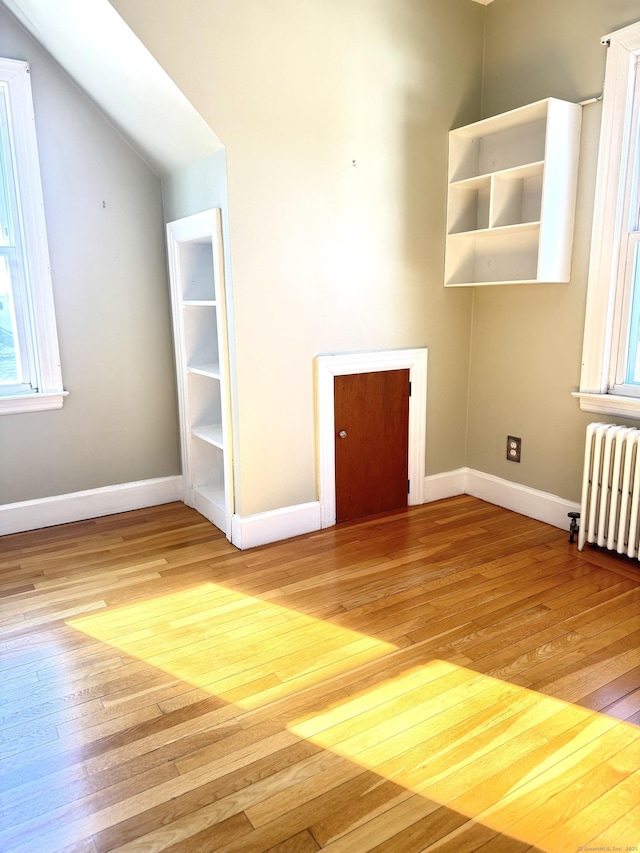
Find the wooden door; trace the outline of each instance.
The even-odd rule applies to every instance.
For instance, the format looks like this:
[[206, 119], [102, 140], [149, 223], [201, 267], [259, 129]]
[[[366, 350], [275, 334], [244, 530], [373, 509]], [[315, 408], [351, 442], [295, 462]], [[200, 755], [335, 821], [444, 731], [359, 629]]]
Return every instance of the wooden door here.
[[336, 518], [338, 522], [386, 511], [407, 505], [408, 485], [408, 429], [410, 385], [408, 369], [335, 376], [334, 378]]

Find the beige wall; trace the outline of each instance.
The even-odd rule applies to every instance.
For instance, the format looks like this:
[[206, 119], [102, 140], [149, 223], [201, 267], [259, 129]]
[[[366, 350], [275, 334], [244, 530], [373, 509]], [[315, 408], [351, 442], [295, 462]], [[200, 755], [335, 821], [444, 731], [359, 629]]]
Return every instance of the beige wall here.
[[[229, 181], [229, 224], [237, 354], [235, 382], [238, 511], [243, 515], [315, 499], [313, 357], [322, 352], [414, 346], [429, 346], [427, 474], [469, 466], [571, 499], [578, 498], [584, 427], [594, 416], [581, 413], [571, 393], [578, 385], [601, 106], [585, 107], [572, 280], [571, 284], [446, 290], [442, 286], [448, 129], [548, 96], [578, 101], [601, 92], [605, 55], [599, 36], [640, 18], [639, 0], [497, 0], [485, 7], [467, 0], [218, 0], [156, 0], [152, 6], [139, 0], [110, 0], [227, 146], [212, 170], [197, 164], [163, 181], [167, 219], [215, 204], [225, 207], [225, 165]], [[11, 448], [0, 469], [0, 502], [20, 500], [178, 472], [179, 464], [159, 181], [5, 12], [1, 12], [0, 52], [32, 60], [65, 385], [72, 391], [63, 411], [0, 418], [0, 446]], [[519, 466], [504, 460], [508, 433], [523, 437], [523, 461]]]
[[[474, 295], [467, 465], [572, 500], [579, 500], [585, 424], [600, 417], [580, 412], [578, 401], [570, 396], [579, 383], [596, 166], [601, 112], [600, 103], [584, 107], [576, 225], [571, 284], [477, 288]], [[488, 116], [550, 96], [577, 102], [602, 93], [606, 49], [600, 45], [600, 37], [640, 18], [640, 2], [634, 0], [497, 0], [487, 7], [483, 99], [483, 115]], [[505, 460], [507, 434], [522, 436], [522, 462], [518, 465]]]
[[61, 411], [0, 416], [0, 504], [180, 473], [168, 291], [166, 277], [160, 181], [67, 78], [4, 9], [0, 8], [0, 55], [30, 61], [64, 386], [70, 392]]
[[179, 171], [166, 175], [162, 180], [163, 209], [165, 221], [168, 222], [216, 207], [222, 208], [228, 214], [228, 196], [226, 166], [226, 155], [223, 149], [209, 156], [194, 162], [189, 166]]
[[157, 0], [152, 7], [137, 0], [110, 0], [227, 146], [231, 245], [237, 355], [238, 512], [245, 515], [316, 499], [313, 358], [322, 352], [429, 346], [427, 469], [432, 473], [464, 465], [471, 294], [442, 288], [446, 179], [447, 132], [451, 126], [474, 120], [479, 114], [484, 7], [465, 0], [244, 0], [210, 2]]

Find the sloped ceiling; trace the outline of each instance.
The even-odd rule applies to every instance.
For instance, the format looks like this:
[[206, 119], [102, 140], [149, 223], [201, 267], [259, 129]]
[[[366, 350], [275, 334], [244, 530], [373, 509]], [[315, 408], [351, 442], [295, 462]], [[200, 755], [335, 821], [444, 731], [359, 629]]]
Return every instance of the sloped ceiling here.
[[[107, 0], [0, 0], [0, 4], [6, 7], [63, 68], [139, 153], [156, 173], [162, 176], [175, 172], [223, 148], [223, 144], [213, 131]], [[472, 0], [487, 6], [492, 0]]]
[[0, 0], [4, 5], [65, 70], [76, 83], [97, 105], [112, 123], [159, 175], [170, 174], [222, 148], [223, 144], [107, 0]]

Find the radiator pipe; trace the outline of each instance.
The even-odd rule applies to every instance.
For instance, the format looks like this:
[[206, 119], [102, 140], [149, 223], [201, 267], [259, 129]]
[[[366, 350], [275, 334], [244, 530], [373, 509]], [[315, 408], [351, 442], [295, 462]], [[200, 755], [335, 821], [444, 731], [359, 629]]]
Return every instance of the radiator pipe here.
[[580, 517], [580, 512], [568, 512], [568, 516], [571, 520], [569, 530], [570, 534], [568, 542], [572, 543], [576, 542], [574, 537], [579, 533], [579, 527], [578, 520]]

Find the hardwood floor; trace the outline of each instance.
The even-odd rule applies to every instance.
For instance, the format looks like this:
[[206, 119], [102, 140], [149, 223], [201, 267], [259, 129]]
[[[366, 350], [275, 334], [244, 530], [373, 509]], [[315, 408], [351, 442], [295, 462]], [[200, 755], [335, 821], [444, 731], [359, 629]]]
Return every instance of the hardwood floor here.
[[239, 553], [200, 515], [178, 503], [4, 538], [0, 543], [0, 850], [10, 853], [105, 853], [109, 851], [192, 853], [281, 853], [387, 851], [574, 851], [591, 848], [633, 850], [640, 844], [640, 564], [587, 549], [580, 555], [562, 531], [464, 496]]

